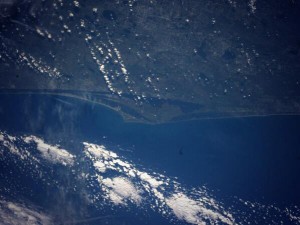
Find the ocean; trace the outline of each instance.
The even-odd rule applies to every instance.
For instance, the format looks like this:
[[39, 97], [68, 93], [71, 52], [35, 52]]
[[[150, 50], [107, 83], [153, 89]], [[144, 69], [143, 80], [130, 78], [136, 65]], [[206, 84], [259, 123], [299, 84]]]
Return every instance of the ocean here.
[[124, 122], [120, 115], [116, 112], [103, 106], [85, 102], [81, 100], [60, 96], [36, 94], [1, 94], [0, 99], [1, 104], [0, 113], [0, 129], [10, 133], [22, 135], [26, 134], [39, 136], [52, 143], [58, 143], [76, 154], [81, 154], [83, 141], [105, 146], [142, 168], [146, 168], [150, 171], [156, 171], [174, 179], [188, 189], [200, 187], [209, 189], [212, 195], [223, 202], [225, 208], [234, 207], [235, 202], [241, 200], [267, 205], [276, 205], [276, 207], [283, 208], [300, 205], [300, 181], [299, 177], [300, 167], [300, 116], [269, 116], [217, 119], [206, 119], [153, 125], [149, 124]]

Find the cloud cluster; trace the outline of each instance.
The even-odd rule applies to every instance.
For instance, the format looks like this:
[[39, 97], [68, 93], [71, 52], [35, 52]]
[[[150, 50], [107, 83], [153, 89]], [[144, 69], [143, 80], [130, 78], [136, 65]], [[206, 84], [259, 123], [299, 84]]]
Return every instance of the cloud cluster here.
[[39, 150], [43, 158], [47, 159], [48, 160], [53, 163], [59, 163], [63, 165], [71, 165], [75, 162], [74, 161], [75, 156], [70, 153], [66, 150], [59, 147], [60, 146], [55, 146], [45, 143], [44, 140], [35, 136], [31, 135], [31, 136], [24, 137], [23, 140], [27, 143], [35, 143], [37, 146], [37, 150]]
[[[156, 210], [165, 216], [174, 216], [178, 219], [193, 224], [204, 224], [208, 222], [211, 224], [223, 223], [224, 224], [233, 224], [235, 223], [232, 215], [224, 210], [216, 200], [212, 198], [204, 191], [198, 193], [198, 198], [188, 196], [189, 192], [182, 187], [178, 182], [161, 174], [155, 173], [150, 173], [139, 169], [132, 163], [125, 160], [113, 151], [109, 151], [103, 145], [99, 145], [83, 142], [85, 155], [92, 161], [93, 168], [98, 178], [99, 185], [106, 194], [106, 199], [110, 200], [113, 204], [120, 205], [125, 205], [129, 201], [138, 205], [145, 201], [151, 208]], [[194, 197], [197, 193], [193, 193]]]
[[[76, 156], [72, 154], [68, 151], [56, 145], [51, 145], [47, 143], [42, 139], [38, 137], [31, 135], [32, 136], [20, 137], [22, 138], [12, 136], [0, 131], [0, 142], [10, 153], [18, 156], [22, 159], [26, 159], [35, 161], [39, 161], [40, 157], [47, 160], [49, 162], [56, 164], [61, 164], [65, 166], [69, 165], [69, 166], [73, 165]], [[34, 150], [38, 150], [41, 155], [33, 155]]]
[[233, 224], [233, 220], [232, 216], [228, 215], [226, 217], [216, 212], [205, 207], [200, 203], [186, 196], [185, 194], [181, 193], [176, 193], [166, 200], [167, 205], [172, 209], [174, 213], [179, 219], [184, 220], [192, 224], [206, 224], [206, 220], [213, 224], [216, 221], [220, 220], [222, 223], [227, 224]]
[[[266, 205], [255, 202], [246, 201], [239, 199], [234, 202], [228, 210], [224, 208], [222, 203], [212, 196], [206, 187], [186, 188], [175, 179], [159, 173], [148, 170], [126, 159], [113, 151], [108, 150], [105, 146], [84, 142], [83, 155], [76, 156], [56, 145], [50, 145], [40, 138], [35, 136], [12, 136], [0, 131], [0, 153], [3, 163], [9, 162], [34, 178], [34, 180], [39, 180], [48, 185], [55, 185], [59, 182], [59, 178], [48, 177], [47, 172], [50, 166], [55, 166], [56, 164], [67, 165], [64, 171], [69, 172], [75, 176], [71, 185], [77, 193], [89, 193], [86, 200], [97, 208], [110, 206], [127, 207], [135, 206], [145, 210], [150, 209], [171, 220], [180, 220], [190, 224], [251, 224], [254, 220], [262, 224], [268, 224], [276, 220], [291, 223], [300, 224], [300, 207], [287, 207], [283, 210], [275, 205]], [[30, 205], [3, 200], [0, 195], [0, 224], [51, 224], [51, 219], [36, 208]], [[78, 173], [77, 166], [85, 167], [89, 170]], [[66, 184], [64, 179], [60, 184], [63, 188]], [[82, 181], [87, 185], [80, 189]], [[1, 191], [10, 189], [5, 187]], [[9, 183], [5, 179], [3, 183]], [[12, 158], [12, 161], [6, 160]]]

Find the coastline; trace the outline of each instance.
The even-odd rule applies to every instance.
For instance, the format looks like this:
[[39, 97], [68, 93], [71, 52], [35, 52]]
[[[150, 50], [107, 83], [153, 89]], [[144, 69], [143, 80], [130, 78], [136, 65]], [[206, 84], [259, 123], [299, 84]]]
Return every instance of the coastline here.
[[122, 118], [125, 123], [132, 123], [154, 125], [166, 124], [182, 122], [204, 120], [211, 120], [241, 118], [264, 117], [289, 116], [300, 116], [300, 112], [280, 112], [274, 113], [254, 112], [244, 111], [246, 112], [227, 111], [222, 113], [220, 112], [209, 112], [183, 113], [180, 115], [163, 121], [161, 120], [150, 120], [129, 106], [125, 104], [121, 103], [121, 98], [118, 99], [119, 101], [112, 95], [108, 92], [94, 92], [80, 91], [66, 90], [57, 92], [56, 90], [31, 90], [21, 89], [17, 90], [9, 89], [0, 89], [0, 95], [28, 95], [26, 96], [35, 95], [41, 95], [61, 97], [66, 98], [78, 100], [92, 104], [99, 105], [111, 110], [119, 114]]

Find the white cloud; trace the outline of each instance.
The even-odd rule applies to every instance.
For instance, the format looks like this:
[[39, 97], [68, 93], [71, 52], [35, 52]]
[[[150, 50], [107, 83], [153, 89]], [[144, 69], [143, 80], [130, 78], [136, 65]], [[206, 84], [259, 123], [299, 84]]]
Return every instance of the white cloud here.
[[177, 218], [193, 224], [206, 224], [205, 220], [212, 222], [217, 221], [219, 221], [225, 224], [234, 224], [234, 222], [232, 218], [228, 218], [219, 213], [205, 207], [201, 202], [197, 202], [196, 200], [191, 199], [184, 194], [182, 193], [175, 193], [177, 194], [173, 194], [170, 198], [166, 199], [166, 203], [173, 211]]
[[159, 181], [152, 177], [148, 174], [145, 172], [138, 172], [139, 177], [140, 175], [141, 180], [142, 180], [148, 183], [154, 188], [156, 188], [162, 184], [163, 184], [163, 181]]
[[[267, 224], [275, 217], [284, 217], [288, 220], [296, 223], [300, 221], [300, 208], [287, 208], [283, 211], [279, 208], [275, 206], [267, 206], [257, 203], [252, 203], [239, 200], [244, 204], [232, 206], [229, 211], [225, 211], [221, 203], [210, 195], [208, 189], [199, 187], [200, 188], [186, 189], [177, 181], [164, 175], [150, 171], [125, 159], [102, 145], [97, 145], [88, 143], [84, 143], [84, 151], [86, 158], [91, 161], [93, 174], [89, 174], [83, 173], [81, 177], [95, 181], [93, 177], [97, 177], [99, 187], [103, 192], [95, 193], [91, 195], [91, 202], [98, 204], [106, 204], [110, 202], [115, 205], [119, 205], [123, 207], [130, 206], [130, 203], [143, 207], [144, 202], [153, 210], [168, 218], [178, 219], [190, 224], [235, 224], [235, 220], [247, 224], [252, 222], [257, 216], [264, 215], [264, 220]], [[0, 148], [0, 151], [7, 151], [12, 154], [21, 156], [20, 158], [26, 160], [32, 164], [33, 160], [40, 163], [45, 161], [39, 159], [42, 157], [54, 163], [61, 163], [69, 165], [74, 163], [75, 157], [66, 150], [46, 143], [41, 139], [34, 136], [24, 137], [15, 137], [0, 131], [0, 145], [5, 147]], [[49, 217], [42, 213], [34, 207], [18, 203], [4, 201], [0, 199], [0, 224], [8, 225], [9, 224], [49, 224], [51, 221]], [[243, 206], [247, 212], [247, 216], [239, 216]], [[36, 149], [42, 154], [32, 154], [31, 150]], [[90, 183], [88, 186], [94, 188], [94, 183]], [[98, 201], [103, 198], [107, 201]], [[235, 219], [231, 215], [235, 215]]]
[[21, 153], [20, 151], [15, 144], [14, 141], [16, 141], [16, 138], [7, 134], [0, 132], [0, 141], [2, 142], [3, 146], [5, 146], [11, 153], [19, 156], [23, 159], [24, 157]]
[[47, 160], [53, 163], [59, 163], [65, 165], [72, 165], [74, 162], [75, 156], [69, 153], [68, 151], [57, 146], [50, 145], [44, 142], [42, 139], [35, 136], [29, 136], [21, 138], [9, 135], [5, 133], [0, 131], [0, 142], [2, 142], [2, 145], [6, 147], [12, 154], [17, 155], [22, 159], [26, 159], [35, 161], [39, 161], [36, 157], [32, 155], [32, 152], [28, 151], [28, 149], [22, 145], [24, 142], [28, 144], [33, 143], [37, 144], [37, 149], [41, 154], [42, 157]]
[[248, 4], [252, 13], [254, 14], [256, 10], [256, 0], [250, 0]]
[[0, 223], [4, 225], [37, 225], [42, 224], [44, 225], [53, 224], [50, 217], [39, 211], [35, 209], [31, 206], [27, 206], [23, 204], [8, 201], [2, 200], [0, 200]]
[[41, 153], [43, 158], [44, 158], [52, 162], [53, 163], [59, 163], [65, 165], [72, 165], [74, 162], [75, 156], [68, 152], [68, 151], [57, 146], [55, 146], [45, 143], [44, 140], [35, 136], [31, 135], [31, 136], [24, 137], [23, 139], [26, 143], [30, 143], [32, 142], [37, 144], [37, 151], [38, 149]]
[[106, 187], [109, 193], [110, 200], [115, 204], [126, 204], [126, 200], [130, 200], [137, 204], [140, 204], [141, 200], [140, 192], [133, 184], [129, 179], [122, 177], [116, 177], [112, 179], [106, 178], [102, 180], [102, 184]]
[[85, 148], [89, 153], [91, 155], [94, 157], [98, 158], [102, 158], [107, 159], [116, 158], [118, 157], [116, 153], [106, 150], [105, 146], [101, 145], [97, 145], [88, 143], [87, 142], [83, 142]]
[[[219, 222], [226, 224], [234, 224], [231, 214], [222, 211], [216, 201], [204, 192], [198, 193], [198, 196], [202, 199], [200, 201], [194, 198], [190, 198], [184, 189], [180, 185], [179, 183], [158, 173], [149, 174], [149, 173], [138, 169], [134, 164], [123, 159], [115, 153], [106, 149], [105, 146], [92, 144], [84, 142], [86, 156], [91, 160], [97, 176], [99, 184], [106, 193], [105, 197], [115, 204], [125, 206], [128, 200], [136, 204], [140, 204], [142, 198], [140, 193], [148, 193], [150, 200], [150, 207], [157, 210], [164, 215], [174, 215], [180, 220], [193, 224], [204, 224], [207, 220], [212, 224], [216, 224]], [[109, 177], [112, 173], [107, 172], [110, 170], [114, 174], [118, 174], [113, 178]], [[167, 198], [165, 197], [171, 195], [171, 197]], [[139, 189], [136, 188], [138, 185]], [[133, 179], [135, 183], [133, 184]]]
[[95, 162], [94, 166], [96, 167], [98, 171], [102, 173], [106, 172], [106, 166], [103, 162], [99, 161]]
[[123, 161], [119, 159], [117, 159], [113, 160], [114, 165], [115, 164], [119, 164], [121, 167], [125, 168], [123, 167], [127, 168], [130, 168], [130, 164]]

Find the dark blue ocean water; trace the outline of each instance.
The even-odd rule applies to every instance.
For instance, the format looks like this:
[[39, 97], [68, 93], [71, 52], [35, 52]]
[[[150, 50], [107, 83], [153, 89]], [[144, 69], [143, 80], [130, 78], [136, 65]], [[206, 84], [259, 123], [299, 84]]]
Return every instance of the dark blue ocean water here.
[[203, 120], [154, 125], [135, 123], [125, 123], [117, 113], [104, 107], [65, 97], [41, 95], [0, 95], [0, 129], [15, 134], [32, 134], [39, 135], [48, 140], [59, 141], [65, 146], [70, 146], [74, 152], [81, 152], [82, 146], [71, 144], [86, 141], [105, 145], [143, 166], [165, 174], [172, 177], [177, 177], [179, 182], [189, 187], [197, 187], [205, 185], [226, 203], [235, 196], [246, 200], [257, 201], [263, 204], [275, 204], [282, 207], [300, 204], [300, 116], [275, 116]]

